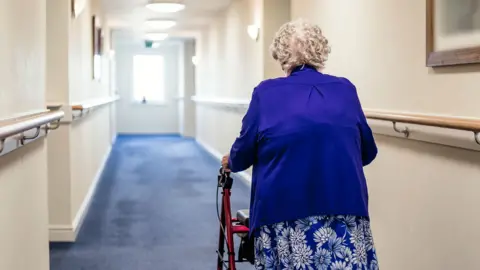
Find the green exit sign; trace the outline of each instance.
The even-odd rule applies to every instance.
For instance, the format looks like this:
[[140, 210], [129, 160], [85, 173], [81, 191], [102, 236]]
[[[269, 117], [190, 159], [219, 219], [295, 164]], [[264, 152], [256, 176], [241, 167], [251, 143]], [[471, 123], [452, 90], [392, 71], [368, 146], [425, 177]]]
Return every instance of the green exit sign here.
[[153, 44], [153, 41], [147, 40], [145, 40], [145, 47], [148, 48], [152, 48]]

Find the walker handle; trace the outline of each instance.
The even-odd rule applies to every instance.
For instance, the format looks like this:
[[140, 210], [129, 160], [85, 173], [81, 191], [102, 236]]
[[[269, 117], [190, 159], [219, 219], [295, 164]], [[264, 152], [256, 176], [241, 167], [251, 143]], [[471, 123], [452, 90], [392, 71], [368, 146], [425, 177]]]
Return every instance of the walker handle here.
[[226, 169], [222, 166], [219, 170], [220, 175], [225, 175], [223, 176], [229, 177], [230, 175], [230, 171], [228, 170], [224, 170]]
[[222, 166], [219, 171], [218, 180], [218, 186], [223, 188], [225, 189], [229, 189], [232, 187], [233, 181], [232, 177], [230, 175], [231, 172], [229, 170], [225, 170]]

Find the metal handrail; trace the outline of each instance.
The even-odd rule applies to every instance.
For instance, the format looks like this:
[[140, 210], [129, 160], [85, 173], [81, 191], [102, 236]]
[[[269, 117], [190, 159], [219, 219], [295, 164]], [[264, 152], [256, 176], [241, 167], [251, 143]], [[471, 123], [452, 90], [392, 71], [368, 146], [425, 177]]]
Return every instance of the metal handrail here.
[[[33, 129], [37, 129], [35, 135], [30, 137], [23, 135], [21, 136], [20, 140], [22, 143], [27, 140], [35, 139], [40, 134], [39, 130], [45, 125], [45, 129], [49, 130], [58, 128], [59, 121], [64, 115], [64, 111], [46, 111], [42, 112], [37, 112], [30, 114], [4, 120], [0, 120], [0, 153], [3, 151], [5, 140], [10, 137], [22, 134], [26, 131]], [[54, 128], [48, 125], [54, 122], [58, 123]]]

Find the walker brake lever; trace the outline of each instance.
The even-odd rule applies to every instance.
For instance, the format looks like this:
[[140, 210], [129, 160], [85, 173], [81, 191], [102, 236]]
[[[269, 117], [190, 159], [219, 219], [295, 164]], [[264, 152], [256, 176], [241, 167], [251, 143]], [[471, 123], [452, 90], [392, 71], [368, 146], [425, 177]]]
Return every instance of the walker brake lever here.
[[230, 172], [221, 167], [219, 171], [218, 178], [218, 186], [220, 187], [224, 187], [229, 186], [230, 189], [233, 182], [233, 180], [230, 175]]

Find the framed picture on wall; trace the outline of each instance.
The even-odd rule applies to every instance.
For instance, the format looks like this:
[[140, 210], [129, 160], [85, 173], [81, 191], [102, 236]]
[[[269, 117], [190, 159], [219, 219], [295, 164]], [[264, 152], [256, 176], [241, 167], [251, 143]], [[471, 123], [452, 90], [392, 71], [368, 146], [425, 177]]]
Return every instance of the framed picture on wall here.
[[96, 80], [101, 80], [102, 67], [101, 66], [101, 61], [103, 53], [103, 34], [102, 30], [101, 23], [97, 16], [93, 15], [95, 16], [92, 16], [92, 48], [93, 56], [92, 54], [93, 59], [92, 60], [93, 66], [92, 71], [93, 69], [93, 79]]
[[72, 17], [75, 18], [76, 18], [82, 13], [85, 8], [87, 0], [71, 0], [72, 13]]
[[429, 67], [450, 66], [480, 63], [480, 0], [426, 0], [426, 65]]

